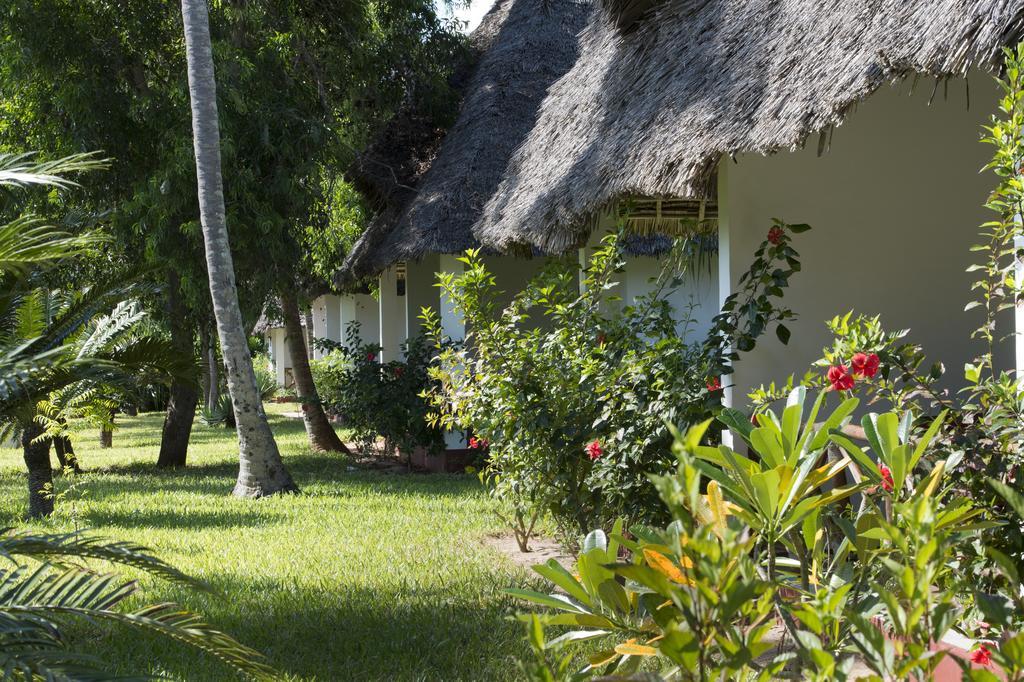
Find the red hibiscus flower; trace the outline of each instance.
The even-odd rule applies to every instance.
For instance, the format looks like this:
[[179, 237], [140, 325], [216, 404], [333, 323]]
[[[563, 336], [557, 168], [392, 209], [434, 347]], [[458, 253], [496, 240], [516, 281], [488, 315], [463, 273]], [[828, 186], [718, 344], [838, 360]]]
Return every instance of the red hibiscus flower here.
[[864, 353], [856, 353], [851, 360], [851, 366], [854, 375], [869, 378], [874, 376], [877, 372], [879, 368], [880, 362], [878, 355], [873, 353], [869, 355]]
[[592, 461], [597, 459], [604, 453], [599, 440], [595, 440], [586, 446], [585, 451], [588, 456]]
[[990, 665], [991, 661], [991, 652], [986, 645], [982, 644], [976, 650], [971, 653], [970, 660], [977, 665], [986, 666]]
[[721, 390], [722, 386], [719, 378], [716, 377], [709, 380], [706, 385], [709, 392]]
[[402, 377], [404, 373], [404, 368], [400, 366], [398, 366], [394, 368], [394, 376], [398, 378]]
[[839, 391], [844, 391], [853, 389], [855, 382], [853, 376], [846, 365], [837, 365], [829, 368], [827, 374], [827, 378], [831, 385], [832, 390]]
[[784, 232], [782, 228], [778, 226], [773, 226], [769, 231], [767, 236], [767, 240], [774, 245], [779, 245], [782, 241], [784, 236]]
[[894, 488], [894, 481], [891, 470], [885, 464], [880, 464], [879, 469], [882, 479], [881, 484], [883, 489], [887, 492], [893, 492]]
[[469, 449], [486, 449], [490, 443], [485, 439], [479, 439], [475, 437], [471, 437], [469, 441]]
[[374, 362], [376, 358], [376, 354], [372, 352], [368, 352], [366, 357], [369, 362]]

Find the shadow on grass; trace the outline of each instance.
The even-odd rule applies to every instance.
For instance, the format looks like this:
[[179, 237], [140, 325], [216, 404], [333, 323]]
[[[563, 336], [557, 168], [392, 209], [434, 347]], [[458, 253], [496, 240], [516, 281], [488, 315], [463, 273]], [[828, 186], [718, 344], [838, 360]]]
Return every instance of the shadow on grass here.
[[[191, 530], [216, 528], [220, 529], [260, 527], [280, 522], [282, 515], [262, 513], [254, 515], [251, 510], [243, 509], [236, 510], [222, 509], [214, 511], [199, 511], [189, 508], [181, 511], [168, 509], [120, 510], [100, 509], [87, 511], [83, 518], [85, 525], [92, 529], [107, 527], [138, 528], [155, 528], [159, 529], [176, 528]], [[110, 535], [103, 530], [102, 535]]]
[[[219, 576], [210, 580], [217, 590], [230, 596], [230, 605], [215, 597], [185, 598], [216, 625], [267, 656], [271, 665], [286, 675], [315, 680], [516, 680], [515, 658], [527, 653], [522, 626], [511, 618], [522, 607], [500, 591], [513, 585], [511, 576], [491, 577], [471, 573], [462, 584], [421, 588], [398, 584], [382, 585], [378, 588], [337, 586], [332, 590], [313, 589], [274, 581], [240, 581]], [[155, 663], [175, 680], [228, 679], [228, 672], [209, 658], [201, 663], [195, 654], [172, 642], [150, 637], [116, 656], [126, 668], [119, 672], [146, 670]], [[158, 594], [154, 589], [149, 598], [181, 599], [184, 594]], [[108, 636], [89, 646], [107, 646], [103, 640], [116, 638], [113, 629]]]
[[[307, 495], [300, 497], [324, 497], [343, 498], [373, 494], [395, 498], [449, 498], [463, 496], [481, 487], [477, 478], [460, 474], [389, 473], [352, 467], [345, 458], [328, 455], [307, 454], [286, 456], [285, 462], [299, 486]], [[139, 495], [204, 496], [228, 497], [240, 468], [237, 463], [226, 461], [184, 467], [179, 469], [158, 469], [154, 464], [143, 462], [115, 465], [82, 474], [75, 479], [87, 492], [87, 499], [94, 502], [119, 499], [130, 493]], [[129, 515], [122, 520], [111, 520], [118, 525], [147, 525], [141, 517], [134, 523]], [[236, 525], [240, 523], [226, 520], [221, 525]], [[218, 525], [212, 519], [208, 525]]]

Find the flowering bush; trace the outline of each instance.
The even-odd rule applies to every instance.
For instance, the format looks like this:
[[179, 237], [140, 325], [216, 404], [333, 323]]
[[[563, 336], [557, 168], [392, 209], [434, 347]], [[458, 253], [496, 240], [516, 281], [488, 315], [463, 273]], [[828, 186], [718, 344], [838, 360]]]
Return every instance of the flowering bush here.
[[[841, 434], [859, 401], [847, 396], [829, 415], [818, 420], [834, 392], [823, 391], [808, 411], [803, 387], [796, 388], [781, 415], [765, 410], [753, 426], [739, 413], [724, 411], [719, 419], [752, 449], [748, 458], [725, 447], [705, 447], [707, 422], [675, 437], [676, 473], [652, 479], [673, 522], [662, 530], [618, 525], [607, 538], [599, 530], [588, 537], [572, 571], [551, 561], [534, 569], [559, 589], [550, 594], [517, 588], [508, 593], [549, 611], [519, 617], [527, 624], [533, 656], [520, 664], [530, 680], [635, 679], [641, 669], [662, 680], [759, 679], [853, 680], [857, 662], [882, 679], [930, 679], [948, 652], [936, 646], [952, 628], [967, 632], [971, 626], [970, 596], [984, 604], [993, 631], [965, 658], [955, 659], [970, 680], [997, 680], [992, 669], [969, 667], [999, 665], [1008, 680], [1024, 680], [1024, 637], [1007, 625], [1024, 600], [1017, 585], [1001, 593], [981, 594], [972, 574], [960, 570], [956, 559], [987, 525], [981, 509], [950, 487], [946, 465], [933, 448], [943, 417], [922, 430], [905, 413], [870, 414], [862, 420], [869, 442], [863, 450]], [[1024, 497], [1005, 489], [1006, 499], [1024, 515]], [[766, 636], [776, 619], [787, 632], [780, 642]], [[841, 486], [833, 485], [849, 470], [859, 482]], [[545, 628], [568, 626], [570, 630], [549, 640]], [[839, 451], [826, 466], [816, 467], [826, 450]], [[577, 656], [584, 641], [590, 656]]]
[[421, 395], [428, 386], [428, 368], [436, 349], [422, 336], [414, 337], [403, 345], [404, 360], [379, 363], [380, 345], [364, 344], [360, 339], [358, 323], [352, 323], [346, 330], [346, 344], [339, 344], [319, 339], [315, 342], [322, 348], [329, 348], [330, 352], [323, 358], [310, 362], [318, 392], [326, 408], [341, 418], [346, 427], [353, 430], [360, 449], [365, 453], [372, 451], [379, 437], [384, 440], [384, 453], [392, 453], [396, 450], [409, 454], [416, 446], [435, 450], [443, 449], [443, 433], [427, 424], [428, 405]]
[[[464, 273], [441, 275], [440, 286], [465, 320], [469, 333], [464, 347], [445, 349], [431, 372], [437, 383], [431, 397], [437, 425], [471, 430], [490, 443], [488, 465], [482, 474], [498, 498], [507, 504], [517, 529], [528, 528], [540, 513], [550, 513], [567, 538], [581, 538], [590, 528], [608, 524], [616, 517], [652, 523], [666, 519], [647, 474], [664, 474], [672, 468], [668, 423], [685, 426], [702, 421], [721, 408], [720, 375], [727, 375], [738, 352], [752, 349], [758, 336], [775, 324], [783, 341], [789, 333], [781, 323], [794, 315], [776, 303], [791, 274], [800, 268], [796, 252], [790, 245], [790, 234], [808, 228], [775, 224], [775, 240], [762, 243], [738, 293], [729, 298], [705, 339], [691, 339], [691, 311], [673, 311], [667, 295], [681, 284], [692, 243], [682, 242], [668, 258], [652, 292], [625, 305], [614, 305], [615, 273], [622, 269], [621, 235], [610, 235], [591, 257], [580, 288], [579, 271], [563, 262], [553, 265], [502, 309], [495, 281], [476, 251], [467, 253]], [[436, 314], [425, 310], [425, 319], [437, 343], [444, 340]]]
[[[835, 391], [855, 391], [871, 404], [884, 403], [913, 413], [916, 421], [926, 421], [940, 409], [949, 412], [935, 441], [956, 476], [958, 492], [991, 505], [1004, 524], [988, 538], [990, 545], [1024, 574], [1024, 530], [1005, 501], [992, 490], [989, 480], [1017, 486], [1024, 461], [1024, 381], [1012, 370], [1002, 370], [992, 361], [1002, 340], [997, 333], [1000, 312], [1024, 304], [1024, 281], [1014, 271], [1024, 259], [1024, 252], [1016, 243], [1024, 237], [1020, 216], [1024, 210], [1024, 69], [1024, 51], [1008, 52], [1001, 113], [987, 129], [984, 141], [997, 149], [990, 165], [1000, 182], [986, 204], [997, 217], [982, 226], [987, 242], [971, 248], [982, 260], [968, 269], [977, 275], [972, 289], [977, 297], [966, 308], [983, 312], [983, 320], [971, 336], [982, 352], [964, 367], [965, 388], [953, 394], [941, 382], [947, 369], [940, 363], [928, 364], [922, 347], [904, 341], [908, 330], [886, 332], [878, 318], [848, 313], [827, 323], [835, 340], [802, 381], [805, 385], [828, 386]], [[763, 387], [751, 394], [756, 411], [785, 396], [795, 383], [792, 376], [784, 385]], [[978, 546], [971, 554], [972, 569], [983, 583], [997, 575], [990, 552], [982, 552]]]

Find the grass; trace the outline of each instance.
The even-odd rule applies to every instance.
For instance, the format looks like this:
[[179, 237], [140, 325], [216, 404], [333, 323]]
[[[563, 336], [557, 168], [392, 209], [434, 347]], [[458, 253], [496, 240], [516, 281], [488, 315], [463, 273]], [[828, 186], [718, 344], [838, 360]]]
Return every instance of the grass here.
[[[163, 414], [120, 417], [112, 449], [100, 450], [96, 431], [78, 432], [73, 439], [86, 473], [67, 491], [69, 477], [61, 477], [57, 487], [66, 490], [54, 519], [31, 525], [39, 529], [66, 530], [80, 526], [99, 536], [138, 542], [179, 568], [210, 583], [219, 594], [204, 594], [141, 576], [146, 601], [176, 601], [204, 614], [210, 621], [266, 655], [288, 680], [498, 680], [515, 678], [514, 657], [526, 651], [520, 624], [508, 620], [517, 608], [500, 590], [524, 583], [528, 577], [479, 544], [483, 535], [501, 530], [475, 477], [381, 473], [355, 468], [338, 456], [315, 454], [308, 450], [301, 422], [282, 416], [283, 406], [270, 405], [271, 423], [288, 466], [304, 494], [254, 501], [230, 497], [237, 466], [234, 432], [195, 423], [187, 470], [165, 473], [154, 469]], [[74, 648], [101, 656], [120, 672], [145, 672], [187, 681], [231, 679], [232, 673], [212, 659], [164, 641], [118, 629], [85, 625], [73, 628]], [[22, 525], [26, 494], [20, 449], [0, 448], [0, 525]]]

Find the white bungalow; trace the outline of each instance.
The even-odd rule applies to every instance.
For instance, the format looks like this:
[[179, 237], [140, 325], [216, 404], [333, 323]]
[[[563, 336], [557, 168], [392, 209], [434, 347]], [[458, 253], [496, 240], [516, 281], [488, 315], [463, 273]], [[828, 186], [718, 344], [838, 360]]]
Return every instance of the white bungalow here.
[[[576, 0], [498, 0], [471, 38], [478, 59], [456, 76], [465, 83], [460, 114], [438, 145], [436, 129], [424, 125], [413, 110], [399, 116], [379, 142], [360, 161], [352, 176], [358, 187], [378, 204], [379, 215], [351, 252], [336, 282], [342, 289], [374, 278], [378, 284], [381, 358], [385, 362], [400, 355], [401, 343], [418, 331], [420, 309], [427, 306], [439, 310], [444, 331], [454, 339], [464, 336], [463, 322], [446, 303], [435, 285], [438, 272], [460, 272], [463, 266], [457, 259], [467, 248], [476, 247], [485, 206], [506, 176], [508, 162], [535, 125], [538, 109], [549, 89], [578, 59], [578, 34], [594, 12], [594, 5]], [[626, 247], [629, 255], [618, 293], [626, 302], [646, 292], [659, 268], [657, 256], [667, 251], [672, 241], [663, 235], [715, 229], [716, 208], [713, 196], [696, 200], [630, 199], [627, 226], [637, 233]], [[503, 290], [513, 295], [538, 273], [546, 260], [528, 245], [524, 248], [485, 250], [485, 261]], [[699, 326], [706, 326], [717, 309], [717, 275], [706, 271], [676, 296], [679, 310], [697, 304]], [[602, 228], [542, 252], [560, 255], [578, 251], [580, 259], [615, 222], [619, 204], [608, 204], [594, 223]], [[448, 447], [458, 449], [463, 443], [458, 435], [451, 438]]]
[[[475, 235], [494, 248], [560, 249], [581, 239], [607, 205], [632, 194], [715, 198], [719, 213], [718, 298], [728, 296], [775, 217], [814, 227], [794, 241], [805, 268], [794, 276], [784, 299], [800, 316], [787, 346], [768, 338], [738, 364], [727, 399], [742, 406], [751, 387], [804, 371], [830, 339], [823, 321], [848, 310], [880, 315], [890, 329], [911, 328], [911, 338], [947, 367], [947, 380], [955, 384], [963, 366], [978, 350], [968, 338], [981, 319], [963, 306], [970, 299], [969, 246], [978, 241], [978, 226], [990, 217], [982, 206], [995, 181], [980, 171], [993, 151], [979, 142], [981, 127], [995, 111], [997, 89], [989, 72], [998, 66], [1002, 48], [1022, 39], [1024, 3], [994, 0], [849, 3], [836, 0], [800, 0], [786, 4], [708, 0], [701, 3], [608, 1], [582, 32], [580, 59], [551, 88], [532, 131], [509, 164], [503, 183], [490, 199]], [[1024, 372], [1024, 342], [1002, 346], [995, 362]], [[1005, 330], [1024, 332], [1024, 310], [1018, 308]]]

